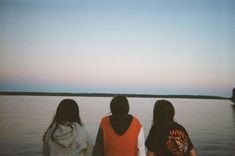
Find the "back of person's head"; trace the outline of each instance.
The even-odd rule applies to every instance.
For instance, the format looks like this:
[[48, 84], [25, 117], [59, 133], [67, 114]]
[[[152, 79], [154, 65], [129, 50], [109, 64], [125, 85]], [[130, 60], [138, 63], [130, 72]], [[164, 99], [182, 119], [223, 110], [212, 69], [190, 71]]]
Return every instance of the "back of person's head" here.
[[79, 109], [78, 105], [74, 100], [70, 99], [63, 99], [59, 104], [57, 108], [56, 113], [52, 122], [47, 130], [44, 134], [43, 137], [43, 141], [45, 141], [45, 138], [48, 130], [56, 123], [56, 125], [52, 132], [51, 139], [54, 140], [54, 139], [53, 135], [58, 126], [58, 124], [64, 124], [66, 122], [76, 122], [80, 125], [82, 125], [82, 123], [79, 114]]
[[168, 124], [174, 122], [175, 109], [174, 108], [170, 101], [164, 100], [159, 100], [157, 101], [156, 102], [154, 106], [153, 115], [153, 124]]
[[111, 101], [110, 105], [110, 109], [112, 113], [112, 114], [116, 115], [121, 114], [128, 114], [129, 112], [129, 105], [128, 101], [126, 97], [122, 95], [117, 95], [119, 96], [115, 96]]
[[81, 122], [79, 114], [79, 107], [78, 105], [74, 100], [70, 99], [65, 99], [61, 101], [58, 106], [57, 109], [55, 116], [54, 121], [58, 123], [69, 122], [76, 122], [80, 124], [81, 126]]

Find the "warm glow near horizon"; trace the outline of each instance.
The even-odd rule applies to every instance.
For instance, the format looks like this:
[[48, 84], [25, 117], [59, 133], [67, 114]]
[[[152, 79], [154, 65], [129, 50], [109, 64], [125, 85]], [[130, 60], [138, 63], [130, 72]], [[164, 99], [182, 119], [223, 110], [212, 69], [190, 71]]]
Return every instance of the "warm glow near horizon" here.
[[1, 0], [0, 5], [0, 91], [44, 91], [67, 92], [109, 92], [165, 94], [200, 94], [230, 96], [232, 88], [235, 87], [235, 70], [234, 66], [235, 32], [234, 28], [235, 2], [231, 0], [224, 1], [216, 0], [208, 0], [190, 1], [186, 0], [172, 1], [165, 0], [153, 1], [108, 1], [104, 0], [98, 1], [67, 1], [63, 0], [53, 1]]

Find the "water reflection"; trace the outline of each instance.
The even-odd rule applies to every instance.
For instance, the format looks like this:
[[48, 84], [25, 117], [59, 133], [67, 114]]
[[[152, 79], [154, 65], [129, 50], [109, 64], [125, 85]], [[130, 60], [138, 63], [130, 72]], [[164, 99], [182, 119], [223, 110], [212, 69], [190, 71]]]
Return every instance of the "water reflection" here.
[[[18, 156], [23, 155], [37, 156], [41, 155], [41, 139], [43, 134], [50, 122], [58, 103], [65, 97], [35, 96], [0, 96], [0, 123], [4, 128], [0, 129], [0, 155], [14, 155]], [[229, 156], [234, 155], [235, 151], [235, 107], [230, 100], [212, 100], [190, 99], [169, 99], [174, 104], [176, 111], [176, 119], [188, 129], [193, 142], [197, 150], [198, 155], [207, 156]], [[93, 141], [95, 141], [96, 136], [100, 119], [109, 112], [110, 97], [71, 97], [78, 102], [81, 109], [81, 115], [84, 122], [92, 137]], [[130, 113], [138, 117], [142, 122], [145, 129], [145, 136], [147, 136], [149, 129], [151, 125], [153, 104], [157, 100], [154, 98], [130, 98], [129, 100], [131, 109]]]

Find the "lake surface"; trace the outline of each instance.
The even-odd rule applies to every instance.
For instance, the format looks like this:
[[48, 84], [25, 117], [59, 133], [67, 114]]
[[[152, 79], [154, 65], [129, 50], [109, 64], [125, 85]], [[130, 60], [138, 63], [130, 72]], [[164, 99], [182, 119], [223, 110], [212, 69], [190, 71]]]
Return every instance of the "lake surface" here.
[[[49, 96], [0, 96], [0, 122], [1, 126], [0, 131], [0, 155], [3, 156], [37, 156], [41, 155], [42, 139], [43, 134], [48, 127], [52, 120], [53, 116], [60, 101], [65, 98], [72, 98], [79, 104], [82, 121], [87, 128], [94, 142], [100, 121], [102, 117], [110, 113], [109, 106], [112, 97], [71, 97]], [[187, 130], [199, 156], [231, 156], [235, 155], [235, 110], [230, 100], [212, 100], [190, 99], [166, 99], [172, 102], [176, 110], [176, 114], [175, 118], [177, 122], [183, 125]], [[154, 103], [158, 98], [128, 98], [130, 105], [130, 113], [136, 116], [140, 120], [143, 125], [146, 139], [151, 126], [152, 116], [152, 111]]]

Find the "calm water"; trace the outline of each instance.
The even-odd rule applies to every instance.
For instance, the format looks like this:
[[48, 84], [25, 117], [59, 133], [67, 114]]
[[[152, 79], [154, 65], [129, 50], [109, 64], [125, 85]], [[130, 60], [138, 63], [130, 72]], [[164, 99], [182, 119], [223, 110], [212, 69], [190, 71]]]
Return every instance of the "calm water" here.
[[[17, 155], [32, 156], [36, 156], [41, 155], [42, 135], [49, 125], [55, 112], [57, 106], [60, 101], [67, 97], [33, 96], [0, 96], [0, 122], [1, 126], [0, 131], [0, 155], [3, 156]], [[167, 99], [172, 102], [176, 110], [176, 120], [183, 125], [187, 129], [199, 156], [235, 156], [235, 110], [232, 106], [231, 102], [227, 100], [209, 100], [187, 99]], [[68, 97], [75, 99], [78, 103], [80, 107], [81, 115], [82, 120], [89, 131], [94, 141], [95, 139], [99, 124], [101, 118], [109, 113], [109, 104], [112, 98], [102, 97]], [[155, 98], [129, 98], [130, 106], [130, 113], [138, 117], [144, 126], [145, 136], [146, 137], [150, 129], [152, 117], [152, 111], [154, 103], [157, 99]]]

